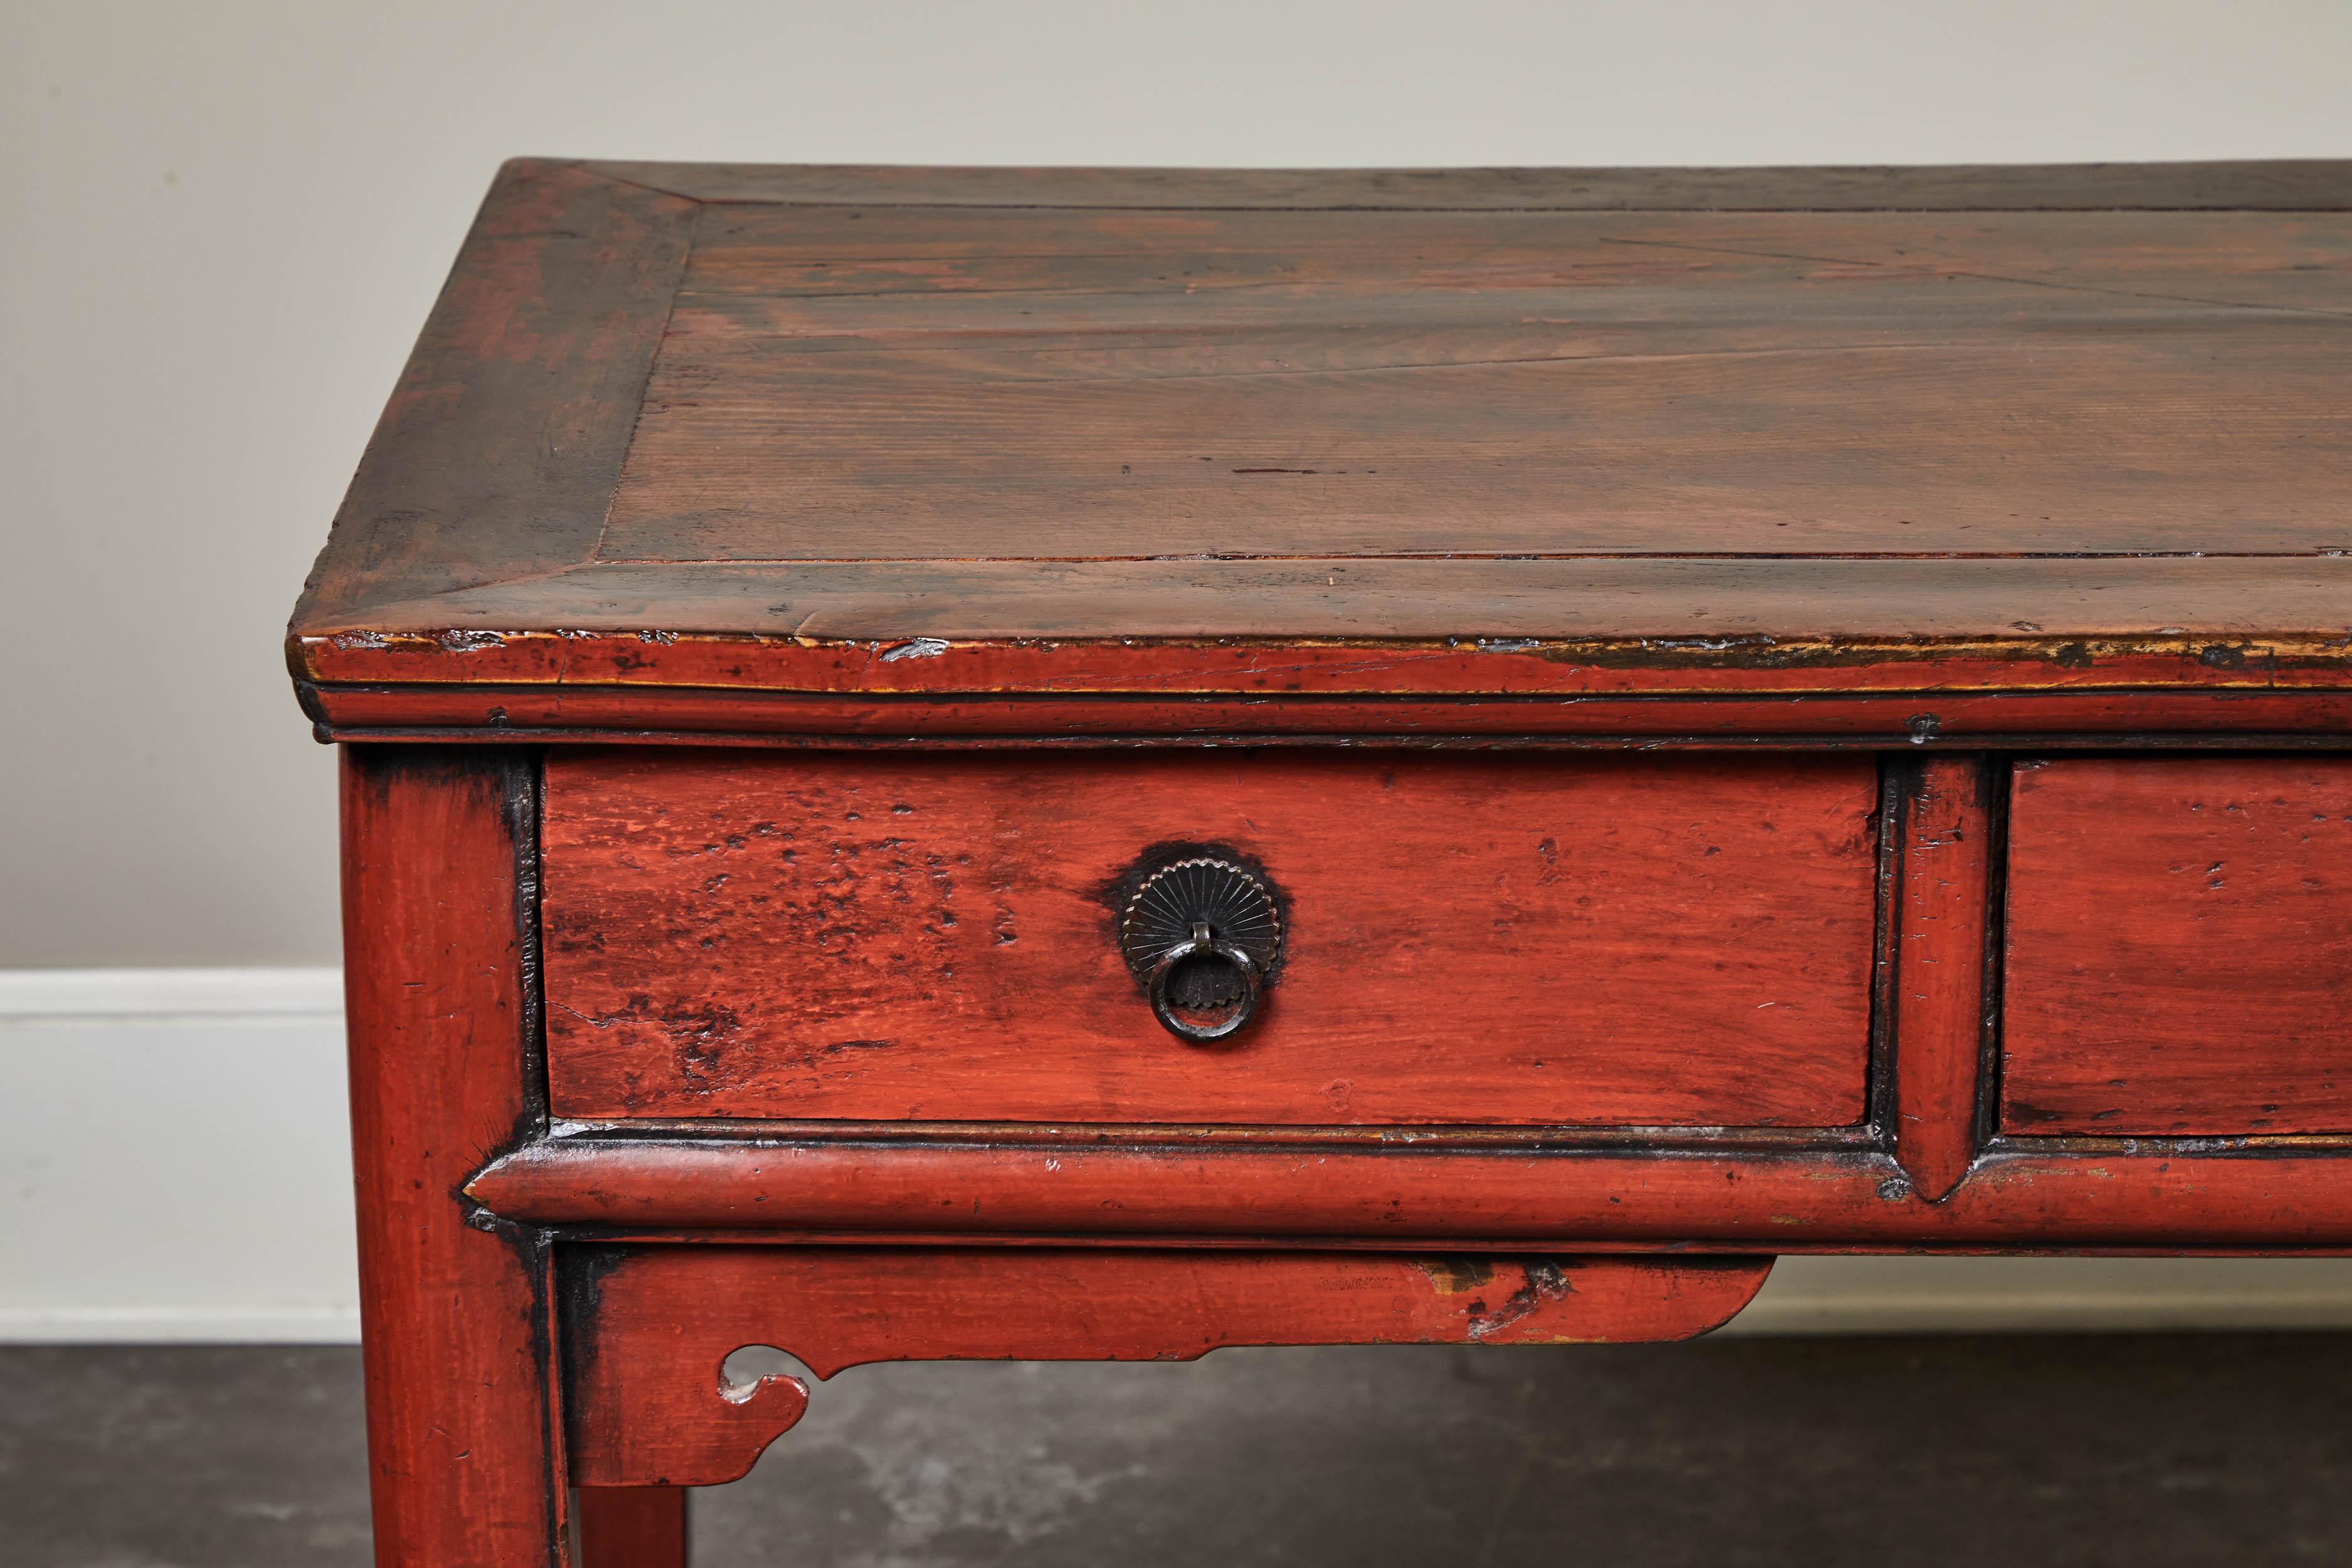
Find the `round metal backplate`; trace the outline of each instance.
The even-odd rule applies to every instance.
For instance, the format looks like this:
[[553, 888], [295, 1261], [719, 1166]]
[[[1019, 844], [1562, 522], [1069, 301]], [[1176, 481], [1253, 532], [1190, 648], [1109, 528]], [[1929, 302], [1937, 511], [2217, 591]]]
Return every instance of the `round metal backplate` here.
[[1124, 959], [1139, 984], [1147, 982], [1155, 965], [1171, 952], [1189, 942], [1196, 924], [1207, 925], [1214, 938], [1247, 952], [1262, 975], [1271, 970], [1280, 952], [1282, 934], [1280, 917], [1271, 890], [1253, 873], [1232, 862], [1209, 857], [1194, 857], [1173, 861], [1150, 874], [1129, 900], [1120, 923], [1119, 937]]

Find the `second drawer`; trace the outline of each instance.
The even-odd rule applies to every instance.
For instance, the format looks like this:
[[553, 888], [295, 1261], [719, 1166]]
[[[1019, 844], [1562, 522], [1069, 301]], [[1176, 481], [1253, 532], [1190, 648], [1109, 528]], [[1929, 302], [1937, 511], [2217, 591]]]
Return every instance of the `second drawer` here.
[[[1864, 1116], [1874, 940], [1876, 766], [1865, 757], [1670, 759], [1267, 752], [1202, 753], [584, 752], [550, 758], [542, 831], [545, 978], [552, 1110], [568, 1119], [747, 1118], [1154, 1124], [1848, 1126]], [[1120, 942], [1122, 911], [1155, 865], [1200, 857], [1224, 859], [1272, 893], [1281, 936], [1256, 1017], [1228, 1040], [1189, 1044], [1159, 1026]]]

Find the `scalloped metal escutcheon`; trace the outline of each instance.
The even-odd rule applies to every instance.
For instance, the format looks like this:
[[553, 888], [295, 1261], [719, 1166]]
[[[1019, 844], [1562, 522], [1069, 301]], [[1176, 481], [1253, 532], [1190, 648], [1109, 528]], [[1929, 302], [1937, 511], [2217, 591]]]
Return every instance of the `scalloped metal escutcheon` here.
[[1139, 983], [1147, 983], [1153, 969], [1168, 955], [1192, 942], [1195, 925], [1206, 925], [1213, 938], [1244, 950], [1262, 973], [1271, 969], [1281, 951], [1281, 921], [1272, 891], [1255, 874], [1230, 861], [1209, 857], [1193, 857], [1170, 863], [1151, 874], [1131, 897], [1120, 925], [1122, 954]]

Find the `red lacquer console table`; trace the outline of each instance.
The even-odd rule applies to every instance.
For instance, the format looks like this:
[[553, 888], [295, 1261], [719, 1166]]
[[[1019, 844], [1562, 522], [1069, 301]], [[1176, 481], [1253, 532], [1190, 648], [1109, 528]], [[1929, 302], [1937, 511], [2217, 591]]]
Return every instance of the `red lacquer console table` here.
[[369, 450], [290, 629], [295, 681], [321, 738], [341, 744], [352, 1061], [378, 1558], [388, 1568], [648, 1567], [683, 1557], [683, 1489], [740, 1477], [813, 1397], [799, 1378], [730, 1384], [730, 1352], [780, 1346], [818, 1375], [879, 1359], [1189, 1357], [1224, 1344], [1675, 1339], [1727, 1320], [1791, 1250], [2344, 1251], [2352, 1224], [2352, 165], [1325, 174], [723, 167], [518, 162], [500, 174]]

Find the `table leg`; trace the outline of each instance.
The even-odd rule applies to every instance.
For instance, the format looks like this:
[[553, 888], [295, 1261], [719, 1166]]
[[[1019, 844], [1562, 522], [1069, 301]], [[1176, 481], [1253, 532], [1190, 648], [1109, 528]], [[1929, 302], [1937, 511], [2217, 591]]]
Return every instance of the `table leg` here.
[[684, 1568], [688, 1557], [688, 1489], [677, 1487], [644, 1486], [640, 1487], [582, 1487], [575, 1495], [579, 1552], [577, 1568]]
[[480, 1163], [540, 1125], [536, 1026], [528, 979], [535, 963], [535, 771], [530, 759], [490, 751], [386, 745], [346, 747], [342, 773], [343, 889], [348, 1025], [372, 1500], [378, 1568], [558, 1568], [563, 1562], [566, 1497], [548, 1243], [544, 1233], [486, 1215], [461, 1193]]

